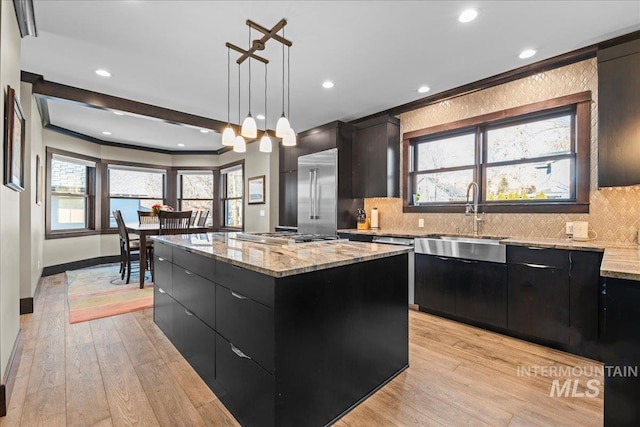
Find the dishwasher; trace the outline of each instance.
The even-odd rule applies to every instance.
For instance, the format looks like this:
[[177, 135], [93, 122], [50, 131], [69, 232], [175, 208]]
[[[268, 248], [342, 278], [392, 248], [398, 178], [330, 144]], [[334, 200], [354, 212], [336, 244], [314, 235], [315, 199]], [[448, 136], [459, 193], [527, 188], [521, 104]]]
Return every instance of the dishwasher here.
[[[408, 255], [408, 295], [409, 297], [408, 302], [410, 305], [414, 305], [415, 280], [415, 254], [412, 250]], [[404, 246], [414, 248], [414, 239], [410, 238], [391, 237], [383, 236], [374, 236], [372, 242], [373, 243], [377, 243]]]

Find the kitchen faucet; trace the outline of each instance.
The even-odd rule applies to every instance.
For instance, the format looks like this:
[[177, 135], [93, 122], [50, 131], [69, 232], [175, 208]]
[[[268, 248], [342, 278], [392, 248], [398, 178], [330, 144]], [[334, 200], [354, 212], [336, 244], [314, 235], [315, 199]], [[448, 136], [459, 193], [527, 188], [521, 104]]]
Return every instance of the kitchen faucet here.
[[[467, 186], [466, 199], [465, 215], [468, 216], [473, 215], [473, 235], [478, 237], [478, 222], [484, 221], [483, 216], [482, 218], [478, 216], [478, 209], [479, 187], [476, 182], [472, 182]], [[472, 203], [470, 203], [469, 199], [470, 189], [474, 188]], [[484, 216], [484, 212], [482, 215]]]

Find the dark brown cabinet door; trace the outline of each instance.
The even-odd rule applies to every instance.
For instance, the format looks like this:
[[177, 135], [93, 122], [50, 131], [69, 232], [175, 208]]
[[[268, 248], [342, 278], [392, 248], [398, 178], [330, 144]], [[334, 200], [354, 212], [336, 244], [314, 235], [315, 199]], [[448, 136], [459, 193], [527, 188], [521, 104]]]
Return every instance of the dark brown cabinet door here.
[[399, 197], [399, 153], [400, 147], [399, 122], [394, 118], [382, 117], [383, 120], [377, 119], [370, 125], [365, 124], [359, 126], [355, 133], [353, 144], [352, 161], [353, 167], [352, 171], [353, 197], [357, 198], [384, 197]]
[[581, 353], [589, 357], [598, 358], [596, 352], [599, 333], [598, 321], [599, 317], [600, 281], [599, 275], [602, 253], [594, 252], [571, 252], [571, 293], [570, 298], [571, 328], [572, 332], [570, 337], [571, 345], [580, 349]]
[[514, 331], [542, 339], [564, 344], [569, 344], [570, 327], [570, 279], [568, 271], [549, 266], [534, 264], [508, 264], [508, 328]]
[[634, 41], [598, 52], [598, 131], [599, 135], [598, 152], [598, 183], [599, 187], [622, 186], [640, 184], [640, 40]]
[[455, 314], [456, 304], [456, 290], [455, 286], [456, 280], [456, 260], [448, 258], [427, 255], [415, 254], [415, 302], [422, 308], [448, 314]]
[[279, 191], [280, 191], [279, 204], [279, 225], [296, 227], [297, 225], [297, 176], [297, 170], [291, 170], [293, 171], [280, 172]]
[[507, 324], [507, 269], [506, 264], [461, 260], [457, 260], [455, 265], [457, 282], [456, 287], [456, 315], [470, 320], [504, 328]]

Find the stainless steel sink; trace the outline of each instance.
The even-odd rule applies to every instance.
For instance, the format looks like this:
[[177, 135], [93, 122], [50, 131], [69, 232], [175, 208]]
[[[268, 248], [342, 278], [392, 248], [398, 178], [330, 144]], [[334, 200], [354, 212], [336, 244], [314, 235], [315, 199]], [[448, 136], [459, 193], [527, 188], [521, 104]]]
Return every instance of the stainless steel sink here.
[[501, 239], [489, 238], [477, 238], [454, 236], [438, 236], [427, 238], [417, 238], [414, 240], [415, 244], [415, 253], [472, 260], [484, 261], [502, 263], [506, 263], [506, 246], [499, 243]]

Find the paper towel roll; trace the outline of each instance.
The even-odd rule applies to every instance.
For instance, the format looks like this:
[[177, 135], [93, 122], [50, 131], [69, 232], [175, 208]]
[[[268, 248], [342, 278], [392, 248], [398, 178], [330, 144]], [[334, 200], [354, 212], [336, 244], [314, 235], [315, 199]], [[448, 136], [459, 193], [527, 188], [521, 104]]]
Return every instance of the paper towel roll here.
[[371, 228], [374, 229], [380, 228], [379, 227], [379, 221], [378, 210], [377, 208], [373, 208], [371, 211]]

